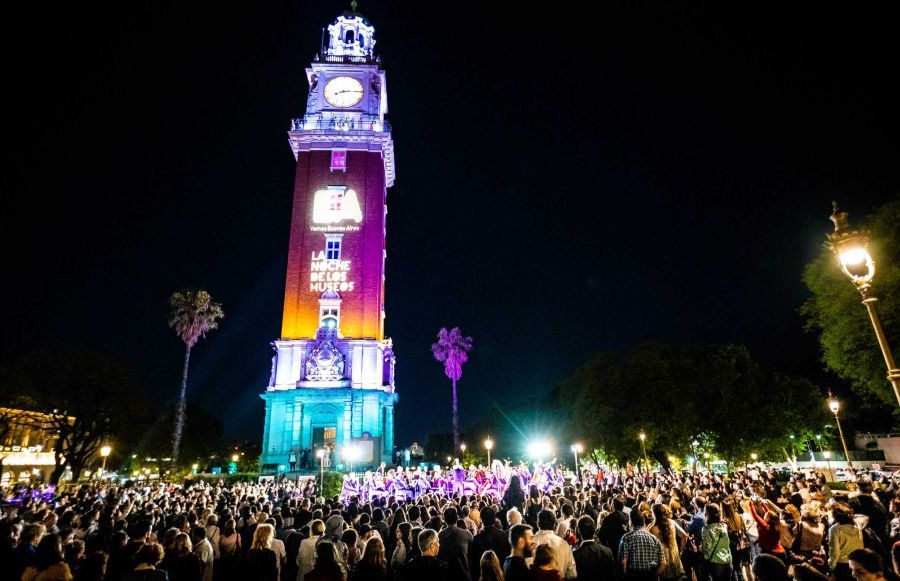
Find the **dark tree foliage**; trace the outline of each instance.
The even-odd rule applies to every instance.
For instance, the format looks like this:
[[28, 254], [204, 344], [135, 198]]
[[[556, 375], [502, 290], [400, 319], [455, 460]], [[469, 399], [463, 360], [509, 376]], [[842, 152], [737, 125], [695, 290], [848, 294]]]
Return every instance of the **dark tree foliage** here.
[[[766, 374], [754, 363], [745, 347], [730, 345], [695, 346], [647, 344], [637, 347], [625, 356], [600, 355], [578, 370], [555, 390], [554, 395], [567, 410], [570, 419], [571, 437], [583, 441], [587, 447], [600, 449], [610, 461], [622, 463], [639, 459], [642, 452], [638, 434], [645, 433], [648, 454], [667, 466], [668, 455], [685, 456], [695, 451], [708, 450], [728, 462], [744, 463], [752, 451], [773, 458], [780, 455], [791, 433], [803, 439], [806, 434], [821, 432], [828, 419], [822, 393], [809, 382], [779, 374]], [[700, 441], [700, 450], [693, 450], [693, 440]]]
[[51, 474], [51, 482], [56, 484], [68, 466], [77, 478], [85, 468], [98, 461], [99, 448], [108, 443], [116, 450], [130, 449], [136, 439], [141, 437], [153, 415], [143, 396], [143, 391], [131, 373], [118, 363], [99, 353], [79, 351], [57, 353], [37, 352], [17, 356], [3, 365], [10, 370], [3, 378], [6, 384], [2, 391], [10, 396], [28, 396], [29, 410], [47, 414], [34, 423], [34, 427], [54, 429], [58, 436], [54, 449], [56, 465]]
[[[829, 249], [823, 247], [821, 254], [806, 266], [803, 278], [812, 295], [801, 308], [809, 329], [818, 332], [824, 363], [839, 376], [850, 381], [852, 388], [871, 404], [874, 400], [895, 407], [896, 400], [891, 387], [886, 378], [886, 367], [873, 330], [860, 296], [846, 276], [842, 273], [835, 257]], [[871, 236], [869, 250], [876, 264], [876, 274], [873, 283], [873, 295], [878, 298], [876, 307], [896, 359], [900, 342], [900, 201], [894, 201], [880, 207], [871, 215], [855, 223], [851, 214], [851, 224], [868, 229]]]

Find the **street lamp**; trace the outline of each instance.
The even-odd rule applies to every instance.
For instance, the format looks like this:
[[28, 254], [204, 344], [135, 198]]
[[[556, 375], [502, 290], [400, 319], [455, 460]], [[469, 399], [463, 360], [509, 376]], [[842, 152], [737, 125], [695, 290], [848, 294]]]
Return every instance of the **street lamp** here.
[[829, 397], [828, 404], [830, 409], [834, 416], [835, 421], [839, 434], [848, 464], [848, 467], [852, 469], [852, 464], [844, 435], [842, 429], [838, 414], [840, 407], [840, 402], [829, 393]]
[[708, 471], [711, 472], [711, 467], [709, 459], [710, 459], [710, 454], [709, 452], [705, 452], [704, 451], [703, 456], [706, 461]]
[[650, 468], [649, 462], [646, 451], [645, 444], [646, 435], [643, 432], [639, 434], [639, 437], [641, 444], [643, 455], [644, 457], [645, 469], [649, 474]]
[[318, 449], [316, 455], [320, 461], [320, 493], [324, 488], [324, 469], [325, 449]]
[[489, 468], [491, 464], [491, 451], [493, 448], [494, 442], [488, 437], [484, 442], [484, 446], [487, 452], [487, 464]]
[[696, 439], [692, 441], [692, 460], [693, 472], [696, 476], [698, 470], [697, 469], [698, 458], [697, 453], [697, 446], [699, 446], [700, 442]]
[[574, 454], [575, 470], [576, 479], [579, 473], [578, 468], [578, 454], [583, 451], [583, 446], [578, 443], [571, 445], [571, 450]]
[[111, 452], [111, 447], [107, 445], [100, 448], [100, 452], [101, 458], [102, 456], [102, 460], [101, 477], [105, 472], [107, 459]]
[[896, 366], [875, 308], [876, 297], [871, 294], [871, 283], [875, 274], [875, 264], [867, 249], [869, 238], [868, 231], [852, 230], [847, 219], [848, 213], [839, 211], [836, 201], [834, 202], [831, 220], [834, 224], [834, 232], [827, 237], [827, 242], [838, 259], [841, 269], [856, 287], [861, 296], [868, 313], [887, 367], [887, 379], [891, 384], [896, 398], [900, 406], [900, 370]]
[[754, 465], [757, 463], [758, 458], [758, 454], [754, 452], [755, 453], [751, 453], [751, 459]]
[[463, 454], [465, 453], [467, 447], [465, 443], [461, 443], [460, 445], [460, 449]]
[[359, 446], [353, 445], [349, 445], [344, 448], [344, 457], [348, 460], [349, 466], [349, 472], [352, 473], [353, 471], [353, 464], [360, 454]]

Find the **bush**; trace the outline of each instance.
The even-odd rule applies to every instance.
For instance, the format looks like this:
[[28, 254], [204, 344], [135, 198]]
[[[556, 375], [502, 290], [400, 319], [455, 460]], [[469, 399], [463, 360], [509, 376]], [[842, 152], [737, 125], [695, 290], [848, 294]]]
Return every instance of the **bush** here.
[[321, 495], [327, 498], [338, 496], [341, 492], [343, 485], [343, 472], [333, 471], [326, 471], [324, 474], [324, 483], [322, 486]]

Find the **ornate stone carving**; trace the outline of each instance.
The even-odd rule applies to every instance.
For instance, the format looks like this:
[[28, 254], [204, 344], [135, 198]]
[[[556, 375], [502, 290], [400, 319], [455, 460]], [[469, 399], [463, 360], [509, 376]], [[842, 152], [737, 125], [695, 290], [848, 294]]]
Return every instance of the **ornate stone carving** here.
[[336, 329], [323, 327], [317, 330], [315, 347], [311, 350], [306, 363], [306, 379], [310, 381], [335, 381], [343, 378], [345, 363], [345, 356], [341, 354], [336, 345], [338, 339]]

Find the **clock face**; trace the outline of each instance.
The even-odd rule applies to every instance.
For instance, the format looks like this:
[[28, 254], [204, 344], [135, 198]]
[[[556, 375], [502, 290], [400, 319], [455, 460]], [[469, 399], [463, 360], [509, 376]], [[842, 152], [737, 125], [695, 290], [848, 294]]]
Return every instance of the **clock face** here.
[[330, 104], [336, 107], [343, 108], [351, 107], [360, 102], [363, 96], [363, 87], [359, 80], [352, 77], [342, 76], [330, 79], [326, 84], [324, 88], [324, 97]]

